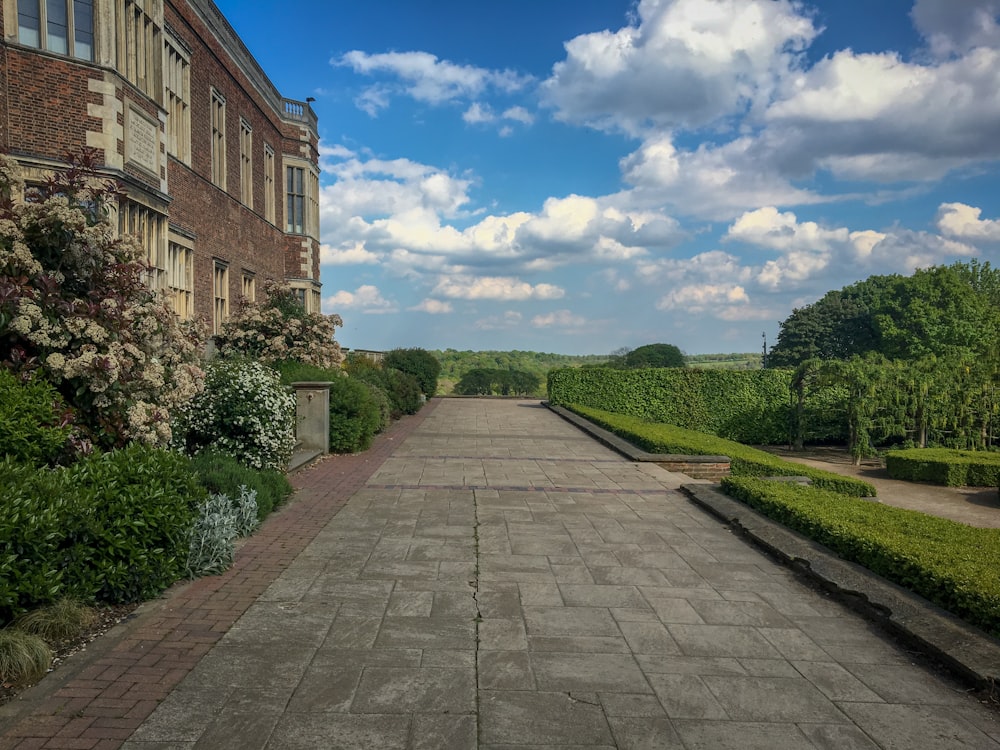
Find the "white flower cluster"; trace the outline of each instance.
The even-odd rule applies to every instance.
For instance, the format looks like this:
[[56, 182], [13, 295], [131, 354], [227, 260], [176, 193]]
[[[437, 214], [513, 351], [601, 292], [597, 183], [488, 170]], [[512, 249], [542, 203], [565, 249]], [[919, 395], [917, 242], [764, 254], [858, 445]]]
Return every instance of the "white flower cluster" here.
[[221, 334], [217, 337], [220, 352], [226, 355], [252, 356], [266, 362], [293, 360], [328, 369], [338, 368], [344, 359], [335, 337], [335, 327], [344, 325], [340, 316], [304, 312], [289, 286], [270, 281], [265, 283], [263, 303], [244, 301], [237, 307], [231, 320], [224, 324]]
[[112, 444], [133, 440], [162, 445], [170, 441], [170, 413], [200, 392], [204, 375], [200, 365], [204, 339], [203, 326], [181, 323], [163, 294], [154, 293], [144, 285], [145, 253], [132, 237], [118, 237], [108, 222], [95, 220], [88, 208], [87, 195], [78, 200], [60, 192], [38, 201], [23, 201], [16, 162], [0, 155], [0, 196], [11, 200], [0, 212], [0, 287], [6, 296], [0, 299], [0, 343], [9, 348], [0, 352], [5, 357], [18, 350], [23, 361], [37, 361], [46, 377], [68, 397], [78, 420]]
[[277, 373], [259, 362], [248, 360], [223, 360], [211, 362], [207, 369], [204, 390], [181, 408], [177, 422], [188, 449], [193, 452], [211, 448], [230, 454], [251, 468], [285, 470], [294, 447], [296, 400], [292, 391], [282, 384]]

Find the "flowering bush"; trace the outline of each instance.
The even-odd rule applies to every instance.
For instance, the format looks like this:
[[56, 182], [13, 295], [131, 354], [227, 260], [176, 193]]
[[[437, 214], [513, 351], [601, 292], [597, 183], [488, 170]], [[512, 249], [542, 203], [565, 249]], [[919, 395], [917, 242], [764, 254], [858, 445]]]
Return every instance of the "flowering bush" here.
[[28, 191], [26, 201], [16, 162], [0, 154], [0, 360], [20, 375], [39, 369], [76, 413], [76, 424], [86, 437], [102, 447], [120, 446], [131, 440], [163, 445], [170, 440], [169, 413], [200, 390], [203, 373], [198, 365], [204, 337], [197, 328], [183, 325], [163, 295], [146, 287], [145, 252], [131, 236], [118, 237], [106, 217], [105, 207], [118, 197], [112, 184], [96, 184], [91, 151], [77, 158], [68, 170], [50, 179], [43, 187]]
[[276, 372], [257, 361], [240, 359], [218, 359], [208, 364], [204, 390], [177, 411], [175, 444], [193, 455], [210, 448], [227, 453], [251, 468], [285, 470], [295, 443], [294, 433], [296, 409], [295, 396], [282, 382]]
[[264, 286], [264, 302], [258, 303], [243, 299], [238, 303], [231, 319], [223, 324], [221, 333], [215, 338], [222, 356], [242, 355], [266, 362], [293, 360], [325, 368], [337, 368], [343, 359], [338, 343], [334, 340], [335, 328], [344, 324], [339, 316], [307, 313], [289, 286], [267, 280]]

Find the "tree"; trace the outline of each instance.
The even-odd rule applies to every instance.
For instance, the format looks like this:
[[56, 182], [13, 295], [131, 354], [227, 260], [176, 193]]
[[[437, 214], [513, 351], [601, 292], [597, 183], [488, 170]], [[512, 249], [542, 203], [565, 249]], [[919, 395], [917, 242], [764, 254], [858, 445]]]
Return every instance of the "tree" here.
[[438, 379], [441, 370], [441, 366], [438, 360], [426, 350], [419, 348], [400, 348], [389, 351], [384, 358], [384, 366], [402, 371], [416, 378], [424, 395], [429, 398], [436, 394]]
[[623, 357], [625, 369], [684, 367], [686, 366], [684, 355], [678, 347], [669, 344], [657, 343], [642, 346], [628, 353]]
[[528, 396], [538, 391], [541, 380], [537, 375], [521, 371], [486, 368], [475, 368], [465, 373], [455, 386], [454, 392], [460, 395], [491, 395], [514, 396]]
[[880, 337], [880, 350], [889, 358], [915, 360], [923, 357], [974, 354], [985, 351], [996, 342], [1000, 323], [996, 306], [985, 294], [979, 293], [971, 283], [971, 275], [954, 266], [939, 266], [915, 271], [914, 276], [895, 278], [889, 288], [887, 298], [874, 317]]

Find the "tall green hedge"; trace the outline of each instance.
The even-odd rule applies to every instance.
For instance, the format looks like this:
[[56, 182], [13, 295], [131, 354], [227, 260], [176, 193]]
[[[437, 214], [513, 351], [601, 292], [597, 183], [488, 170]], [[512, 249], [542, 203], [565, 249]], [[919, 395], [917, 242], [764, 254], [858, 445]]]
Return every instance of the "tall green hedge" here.
[[630, 370], [566, 368], [550, 371], [548, 379], [548, 399], [555, 405], [575, 404], [704, 432], [747, 444], [780, 444], [789, 440], [790, 397], [789, 392], [791, 373], [783, 370], [736, 371], [670, 368]]

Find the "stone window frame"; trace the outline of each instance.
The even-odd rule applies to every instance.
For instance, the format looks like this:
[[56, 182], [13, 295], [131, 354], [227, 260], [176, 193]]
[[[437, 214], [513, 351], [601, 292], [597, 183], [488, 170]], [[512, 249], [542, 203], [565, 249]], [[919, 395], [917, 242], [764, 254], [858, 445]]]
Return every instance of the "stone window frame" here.
[[[15, 0], [18, 44], [85, 61], [94, 61], [96, 49], [94, 0]], [[56, 22], [50, 19], [51, 5], [62, 6], [65, 12], [65, 32], [61, 45], [55, 42], [59, 37], [50, 33]], [[37, 20], [37, 29], [22, 25], [22, 21], [29, 18]], [[89, 25], [77, 19], [84, 15], [89, 16]], [[33, 10], [38, 15], [28, 15], [27, 10]], [[35, 35], [35, 39], [27, 38], [31, 32]]]
[[221, 189], [226, 190], [226, 132], [225, 128], [226, 112], [226, 98], [216, 87], [211, 87], [211, 106], [210, 115], [211, 137], [212, 182]]
[[190, 75], [190, 55], [185, 44], [168, 32], [164, 36], [164, 54], [163, 69], [164, 91], [164, 106], [167, 111], [167, 152], [190, 167], [191, 161], [191, 98]]
[[252, 209], [254, 205], [253, 194], [253, 127], [245, 118], [240, 117], [240, 164], [241, 200], [243, 204]]
[[194, 317], [194, 252], [193, 241], [171, 230], [168, 234], [167, 269], [167, 278], [166, 283], [167, 289], [171, 296], [174, 310], [181, 319], [188, 320]]
[[217, 259], [213, 259], [213, 335], [221, 332], [222, 324], [228, 320], [230, 307], [229, 300], [229, 262]]

